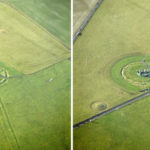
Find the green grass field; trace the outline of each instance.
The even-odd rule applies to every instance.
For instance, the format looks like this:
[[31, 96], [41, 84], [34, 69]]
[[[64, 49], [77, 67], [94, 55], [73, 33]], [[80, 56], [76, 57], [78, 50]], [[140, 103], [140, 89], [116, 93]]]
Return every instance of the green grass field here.
[[149, 150], [150, 144], [149, 142], [150, 138], [149, 130], [150, 120], [149, 118], [150, 114], [150, 97], [143, 99], [131, 105], [107, 115], [100, 119], [96, 120], [95, 121], [91, 123], [74, 130], [74, 150], [127, 150]]
[[0, 49], [1, 58], [0, 61], [1, 61], [11, 66], [24, 73], [29, 74], [27, 73], [32, 73], [39, 70], [54, 64], [66, 58], [70, 57], [70, 52], [63, 46], [58, 42], [51, 36], [36, 25], [32, 23], [29, 19], [25, 17], [15, 10], [7, 5], [8, 4], [0, 3], [0, 21], [2, 22], [0, 26], [0, 37], [1, 35], [0, 42], [2, 43]]
[[[149, 49], [150, 38], [149, 25], [150, 27], [149, 10], [150, 2], [146, 0], [142, 1], [142, 3], [136, 0], [125, 1], [109, 0], [104, 0], [102, 4], [85, 28], [80, 37], [79, 36], [74, 45], [74, 124], [84, 120], [94, 115], [103, 111], [102, 109], [98, 109], [97, 105], [102, 104], [108, 105], [105, 110], [128, 100], [140, 94], [139, 90], [149, 87], [149, 78], [141, 78], [136, 75], [136, 70], [142, 68], [142, 59], [146, 57], [149, 59], [150, 52]], [[149, 102], [150, 98], [149, 97], [122, 109], [112, 113], [79, 128], [74, 130], [74, 150], [130, 150], [149, 150], [149, 137], [150, 135], [148, 131], [149, 119]], [[120, 73], [122, 68], [127, 79], [123, 78]], [[147, 85], [144, 85], [145, 81]]]
[[71, 19], [71, 13], [70, 7], [71, 3], [70, 0], [35, 0], [26, 0], [22, 1], [18, 0], [4, 0], [5, 2], [9, 2], [9, 4], [15, 7], [23, 12], [28, 16], [32, 18], [32, 19], [43, 27], [48, 31], [58, 38], [66, 45], [69, 47], [70, 47], [70, 35], [71, 27], [70, 29]]
[[[36, 23], [31, 16], [26, 16], [19, 7], [15, 9], [6, 3], [0, 2], [0, 41], [1, 45], [0, 50], [0, 94], [0, 130], [0, 149], [5, 150], [49, 150], [49, 149], [53, 150], [57, 149], [66, 150], [70, 150], [70, 52], [58, 39], [57, 35], [54, 36], [46, 30], [49, 30], [44, 26], [45, 22], [43, 20], [43, 25]], [[43, 18], [50, 21], [56, 29], [60, 30], [56, 24], [59, 24], [51, 15], [43, 11], [36, 13], [37, 9], [35, 9], [34, 5], [30, 5], [33, 13], [35, 18], [47, 14], [47, 18]], [[67, 24], [68, 16], [64, 16], [64, 19], [60, 20], [60, 24]], [[1, 82], [3, 79], [4, 71], [8, 74], [5, 82]], [[66, 36], [66, 30], [61, 31], [64, 36], [64, 40], [69, 41]], [[38, 7], [42, 7], [42, 1], [37, 1], [36, 4]], [[70, 3], [69, 1], [64, 3], [64, 7], [69, 7]], [[46, 7], [49, 8], [50, 3], [47, 3]], [[54, 11], [55, 15], [60, 12]], [[61, 33], [57, 32], [57, 34], [61, 36]], [[63, 11], [66, 12], [66, 9]]]
[[91, 104], [96, 101], [100, 102], [104, 102], [107, 104], [107, 108], [114, 106], [123, 102], [139, 94], [137, 90], [128, 90], [114, 81], [111, 74], [112, 66], [114, 64], [121, 59], [132, 55], [141, 56], [150, 55], [149, 46], [149, 35], [150, 37], [149, 28], [150, 22], [148, 18], [149, 14], [135, 5], [133, 5], [133, 1], [129, 2], [123, 1], [118, 2], [105, 0], [100, 7], [96, 12], [85, 29], [82, 34], [77, 40], [74, 45], [74, 124], [100, 112], [101, 111], [94, 111], [91, 108]]
[[[65, 92], [70, 90], [70, 60], [66, 60], [58, 64], [34, 74], [30, 75], [22, 75], [14, 76], [14, 78], [12, 73], [7, 83], [0, 87], [1, 97], [1, 101], [3, 102], [4, 108], [1, 107], [1, 110], [6, 109], [7, 115], [9, 116], [9, 120], [10, 121], [2, 119], [2, 124], [4, 120], [7, 125], [10, 122], [15, 134], [10, 135], [6, 133], [12, 132], [9, 126], [2, 125], [3, 131], [6, 135], [6, 139], [8, 138], [9, 145], [3, 147], [4, 150], [13, 149], [11, 145], [17, 145], [16, 141], [14, 141], [15, 137], [17, 138], [18, 144], [20, 148], [26, 150], [31, 149], [35, 149], [39, 150], [44, 149], [48, 150], [49, 149], [55, 150], [56, 149], [63, 149], [65, 150], [70, 148], [70, 107], [69, 102], [70, 96], [69, 92]], [[2, 117], [6, 118], [6, 114], [2, 114], [1, 113]], [[54, 79], [49, 82], [48, 79]], [[0, 145], [4, 143], [1, 140]], [[14, 136], [10, 138], [10, 136]]]

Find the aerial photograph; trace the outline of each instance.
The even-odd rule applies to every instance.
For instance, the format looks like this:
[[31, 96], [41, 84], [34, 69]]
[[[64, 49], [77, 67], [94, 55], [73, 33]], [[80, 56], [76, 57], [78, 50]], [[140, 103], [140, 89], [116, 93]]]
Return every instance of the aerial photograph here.
[[70, 131], [71, 133], [70, 116], [70, 89], [71, 83], [70, 68], [71, 64], [70, 59], [70, 22], [71, 18], [70, 7], [71, 3], [70, 0], [1, 0], [0, 3], [0, 150], [70, 150]]
[[74, 91], [73, 104], [74, 108], [73, 113], [74, 150], [150, 150], [150, 68], [150, 1], [146, 0], [141, 1], [137, 0], [74, 0], [73, 6], [74, 10], [73, 18], [74, 34], [73, 40], [74, 44], [73, 61], [73, 75]]

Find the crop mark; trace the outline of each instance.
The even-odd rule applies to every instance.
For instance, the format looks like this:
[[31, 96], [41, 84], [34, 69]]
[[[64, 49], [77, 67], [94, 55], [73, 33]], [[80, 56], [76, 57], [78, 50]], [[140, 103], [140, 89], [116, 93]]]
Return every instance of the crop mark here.
[[0, 103], [4, 112], [4, 114], [6, 118], [11, 131], [15, 140], [18, 150], [20, 150], [20, 145], [19, 144], [16, 136], [13, 128], [10, 122], [9, 117], [6, 110], [4, 105], [1, 99], [0, 98]]

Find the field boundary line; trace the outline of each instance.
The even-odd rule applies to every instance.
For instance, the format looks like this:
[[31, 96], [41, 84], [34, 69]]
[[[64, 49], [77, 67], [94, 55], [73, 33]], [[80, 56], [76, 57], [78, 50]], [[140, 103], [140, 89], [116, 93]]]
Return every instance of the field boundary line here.
[[14, 138], [16, 142], [16, 144], [18, 148], [18, 150], [20, 150], [20, 146], [17, 139], [16, 135], [12, 126], [9, 119], [7, 112], [3, 103], [1, 99], [0, 98], [0, 103], [4, 112], [6, 118], [9, 126], [10, 128]]
[[96, 5], [92, 10], [91, 12], [85, 20], [81, 25], [73, 37], [73, 41], [74, 43], [80, 34], [81, 36], [81, 33], [84, 29], [86, 25], [87, 25], [89, 21], [92, 17], [101, 4], [102, 4], [103, 0], [99, 0]]
[[74, 129], [79, 128], [79, 127], [89, 123], [93, 121], [102, 117], [103, 116], [118, 110], [135, 102], [140, 100], [140, 99], [144, 98], [148, 96], [150, 96], [150, 92], [149, 92], [142, 94], [127, 101], [113, 107], [103, 112], [97, 114], [89, 118], [78, 123], [73, 126]]
[[[48, 66], [41, 69], [35, 72], [29, 74], [25, 74], [23, 73], [19, 75], [10, 76], [6, 79], [17, 78], [18, 78], [26, 76], [30, 76], [38, 73], [45, 70], [58, 64], [68, 59], [68, 58], [65, 59], [60, 61]], [[70, 58], [70, 57], [69, 56], [69, 58]]]
[[[16, 75], [8, 76], [7, 80], [10, 80], [16, 78], [16, 79], [21, 78], [28, 76], [30, 76], [38, 73], [43, 71], [56, 65], [68, 59], [67, 57], [66, 59], [65, 59], [54, 64], [48, 66], [35, 72], [28, 74], [23, 74], [23, 73], [19, 75]], [[5, 84], [1, 85], [0, 86], [0, 87], [5, 86]]]
[[26, 75], [29, 76], [27, 75], [32, 75], [45, 70], [58, 64], [65, 61], [66, 60], [70, 59], [72, 57], [67, 57], [69, 58], [66, 58], [55, 63], [45, 67], [44, 68], [32, 73], [28, 74], [23, 74]]
[[59, 39], [56, 37], [50, 32], [48, 30], [38, 23], [33, 19], [24, 13], [24, 12], [19, 9], [14, 5], [10, 3], [3, 0], [0, 0], [0, 2], [5, 4], [6, 5], [7, 5], [13, 9], [21, 15], [27, 19], [35, 25], [39, 27], [40, 29], [46, 33], [55, 41], [60, 45], [64, 47], [66, 49], [70, 50], [70, 48]]

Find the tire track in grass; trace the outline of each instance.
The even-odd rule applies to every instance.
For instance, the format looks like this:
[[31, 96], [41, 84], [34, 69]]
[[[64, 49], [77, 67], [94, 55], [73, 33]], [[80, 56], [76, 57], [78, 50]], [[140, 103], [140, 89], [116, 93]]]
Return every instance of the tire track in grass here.
[[16, 142], [14, 142], [14, 138], [9, 128], [9, 127], [8, 123], [4, 114], [4, 110], [3, 112], [2, 107], [0, 107], [0, 121], [1, 119], [0, 124], [0, 133], [1, 137], [0, 138], [1, 138], [1, 142], [0, 146], [4, 148], [2, 149], [6, 149], [13, 150], [17, 149]]
[[79, 127], [91, 122], [102, 117], [103, 116], [113, 112], [122, 108], [131, 104], [148, 96], [150, 96], [150, 92], [145, 92], [147, 93], [141, 94], [141, 95], [131, 99], [118, 105], [111, 108], [105, 111], [95, 115], [89, 118], [78, 123], [73, 126], [74, 129], [79, 128]]
[[8, 124], [10, 128], [12, 134], [16, 143], [17, 147], [18, 150], [21, 150], [19, 143], [16, 136], [13, 128], [9, 119], [9, 117], [6, 110], [4, 105], [1, 99], [0, 98], [0, 103], [2, 107], [2, 109], [4, 112], [4, 114], [6, 118]]

